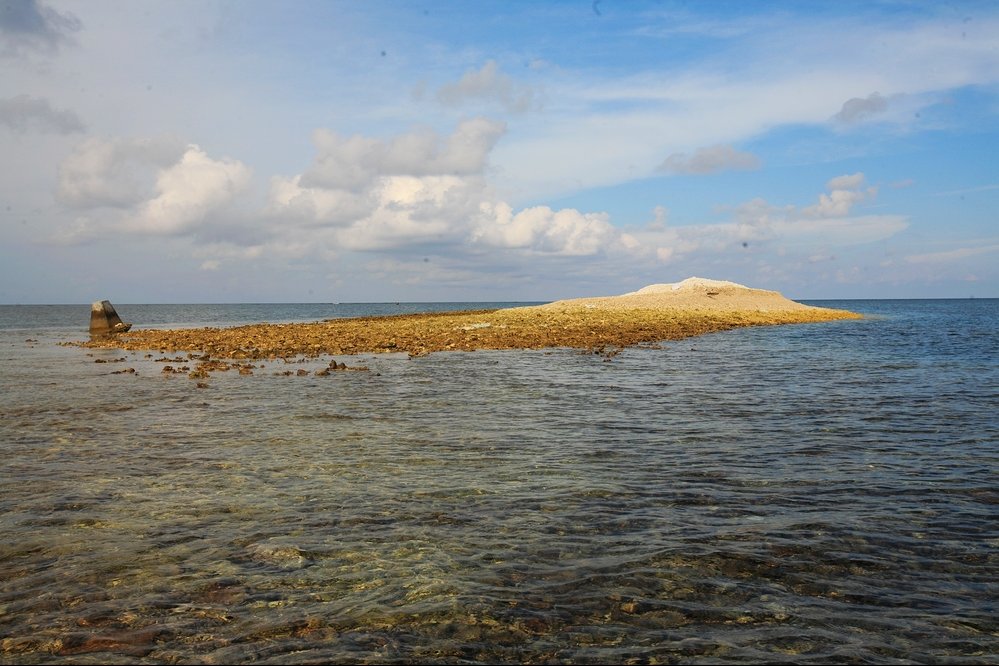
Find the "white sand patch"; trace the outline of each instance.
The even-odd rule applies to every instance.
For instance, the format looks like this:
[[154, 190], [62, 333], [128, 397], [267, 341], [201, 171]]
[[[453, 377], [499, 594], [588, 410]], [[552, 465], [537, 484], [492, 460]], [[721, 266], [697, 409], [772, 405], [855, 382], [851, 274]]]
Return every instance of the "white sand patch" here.
[[749, 289], [749, 287], [734, 282], [696, 277], [691, 277], [676, 283], [663, 283], [648, 285], [634, 292], [630, 292], [623, 295], [626, 296], [672, 292], [684, 290], [707, 289], [707, 290], [727, 288]]
[[540, 307], [547, 309], [577, 308], [611, 310], [644, 309], [677, 311], [730, 312], [786, 312], [816, 309], [787, 299], [778, 292], [753, 288], [733, 282], [696, 277], [691, 277], [676, 283], [651, 284], [636, 291], [617, 296], [563, 300]]

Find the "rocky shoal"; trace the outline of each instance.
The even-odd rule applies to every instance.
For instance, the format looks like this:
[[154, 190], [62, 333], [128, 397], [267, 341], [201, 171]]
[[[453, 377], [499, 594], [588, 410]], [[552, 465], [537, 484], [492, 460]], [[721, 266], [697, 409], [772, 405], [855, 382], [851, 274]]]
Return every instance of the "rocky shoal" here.
[[809, 307], [788, 301], [788, 307], [740, 308], [699, 307], [688, 303], [645, 303], [620, 307], [614, 304], [579, 300], [520, 308], [339, 319], [310, 323], [256, 324], [233, 327], [168, 330], [138, 329], [109, 338], [81, 342], [81, 346], [167, 352], [197, 351], [215, 358], [253, 360], [404, 351], [414, 357], [436, 352], [567, 347], [599, 351], [690, 337], [739, 327], [814, 322], [861, 318], [848, 311]]

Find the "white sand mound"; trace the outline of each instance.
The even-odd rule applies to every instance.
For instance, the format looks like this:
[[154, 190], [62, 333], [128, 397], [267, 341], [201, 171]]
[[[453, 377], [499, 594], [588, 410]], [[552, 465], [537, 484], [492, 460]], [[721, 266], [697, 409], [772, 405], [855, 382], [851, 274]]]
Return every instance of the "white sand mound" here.
[[705, 289], [710, 290], [725, 288], [749, 289], [749, 287], [729, 281], [717, 280], [695, 277], [691, 277], [676, 283], [667, 283], [653, 284], [642, 288], [637, 291], [624, 294], [626, 296], [670, 292], [685, 290]]
[[665, 283], [648, 285], [637, 291], [611, 297], [583, 298], [558, 301], [541, 307], [561, 309], [567, 308], [634, 309], [777, 312], [815, 309], [786, 298], [778, 292], [753, 288], [733, 282], [695, 277], [691, 277], [676, 283]]

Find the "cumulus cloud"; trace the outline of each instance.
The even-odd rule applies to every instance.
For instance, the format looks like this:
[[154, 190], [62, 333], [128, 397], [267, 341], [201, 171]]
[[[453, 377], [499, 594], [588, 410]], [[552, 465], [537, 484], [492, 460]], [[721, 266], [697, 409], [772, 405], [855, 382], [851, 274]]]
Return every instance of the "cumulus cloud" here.
[[[663, 205], [654, 209], [652, 220], [637, 230], [616, 227], [606, 213], [533, 205], [519, 210], [496, 195], [485, 180], [489, 154], [502, 128], [482, 120], [462, 123], [448, 136], [416, 131], [385, 140], [361, 136], [341, 137], [325, 132], [315, 134], [317, 157], [305, 174], [272, 178], [266, 218], [281, 222], [284, 234], [300, 234], [331, 250], [370, 252], [395, 258], [428, 254], [446, 257], [451, 264], [487, 254], [495, 265], [503, 257], [563, 262], [585, 260], [577, 266], [615, 258], [626, 266], [674, 264], [690, 256], [709, 257], [768, 248], [801, 247], [806, 259], [839, 247], [887, 238], [908, 226], [904, 216], [854, 216], [852, 211], [861, 202], [875, 197], [878, 189], [866, 186], [864, 173], [846, 174], [830, 179], [814, 204], [806, 206], [775, 206], [758, 197], [733, 209], [729, 223], [678, 226], [667, 225], [668, 211]], [[706, 172], [724, 165], [750, 164], [724, 145], [720, 150], [702, 151], [684, 167]], [[414, 154], [424, 158], [417, 164]]]
[[826, 183], [826, 189], [833, 190], [856, 189], [863, 185], [866, 176], [861, 172], [856, 173], [838, 176], [831, 179]]
[[226, 158], [219, 160], [212, 159], [198, 145], [190, 144], [178, 162], [159, 172], [156, 182], [156, 196], [142, 204], [137, 213], [129, 217], [125, 225], [128, 230], [151, 234], [172, 234], [186, 230], [192, 225], [204, 219], [211, 211], [216, 210], [229, 203], [250, 182], [251, 170], [239, 161]]
[[908, 226], [906, 217], [897, 215], [853, 215], [853, 209], [858, 203], [877, 197], [877, 187], [864, 188], [865, 176], [859, 172], [831, 178], [826, 184], [827, 193], [819, 194], [817, 203], [809, 206], [774, 206], [762, 199], [755, 199], [738, 207], [736, 217], [745, 237], [757, 240], [773, 240], [801, 244], [821, 242], [834, 246], [856, 245], [890, 237]]
[[467, 71], [458, 82], [445, 85], [438, 89], [437, 97], [440, 102], [448, 106], [458, 106], [471, 102], [488, 102], [498, 104], [509, 112], [520, 113], [530, 110], [534, 105], [534, 90], [529, 86], [515, 83], [510, 76], [502, 73], [494, 60], [488, 60], [481, 69]]
[[505, 131], [505, 124], [483, 118], [463, 121], [449, 137], [442, 137], [431, 130], [418, 130], [401, 135], [389, 141], [360, 136], [345, 137], [326, 129], [317, 130], [312, 137], [319, 151], [313, 165], [301, 176], [300, 183], [303, 187], [315, 187], [356, 191], [362, 189], [376, 177], [386, 176], [467, 175], [481, 172], [495, 143]]
[[751, 153], [736, 150], [730, 145], [719, 145], [701, 148], [690, 155], [683, 153], [675, 153], [668, 156], [664, 162], [657, 167], [657, 171], [671, 174], [694, 175], [704, 175], [729, 170], [757, 170], [761, 165], [759, 158]]
[[864, 188], [865, 179], [863, 172], [835, 177], [826, 183], [828, 193], [819, 194], [817, 203], [809, 206], [774, 205], [761, 198], [752, 199], [732, 208], [732, 221], [716, 224], [690, 225], [678, 227], [650, 224], [634, 234], [637, 245], [663, 262], [675, 261], [691, 254], [707, 255], [754, 249], [760, 245], [776, 248], [800, 248], [809, 253], [806, 257], [818, 256], [818, 251], [828, 254], [827, 248], [852, 246], [889, 238], [908, 227], [907, 218], [899, 215], [851, 215], [853, 207], [860, 202], [876, 197], [876, 187]]
[[62, 13], [43, 4], [37, 0], [0, 0], [0, 36], [4, 37], [0, 45], [0, 54], [9, 56], [29, 51], [52, 52], [70, 40], [72, 33], [81, 29], [81, 22], [71, 13]]
[[538, 206], [525, 209], [515, 214], [508, 204], [500, 202], [495, 204], [483, 203], [478, 227], [473, 234], [473, 241], [494, 247], [523, 249], [534, 253], [573, 256], [590, 256], [619, 245], [629, 249], [637, 244], [630, 235], [622, 233], [610, 223], [606, 213], [582, 213], [575, 209], [563, 209], [556, 211], [546, 206]]
[[138, 138], [112, 138], [90, 137], [76, 145], [70, 154], [60, 163], [57, 197], [62, 203], [73, 208], [82, 209], [102, 207], [127, 208], [137, 205], [149, 197], [153, 191], [157, 172], [180, 160], [186, 146], [178, 139], [170, 137]]
[[83, 123], [75, 113], [69, 110], [60, 110], [53, 108], [48, 99], [22, 95], [18, 95], [10, 98], [0, 99], [0, 125], [5, 125], [16, 132], [25, 133], [31, 130], [61, 134], [68, 134], [85, 131]]
[[248, 184], [251, 173], [249, 168], [236, 160], [211, 158], [199, 146], [168, 137], [106, 139], [92, 136], [78, 144], [60, 165], [57, 198], [68, 207], [82, 212], [94, 209], [110, 209], [103, 216], [106, 222], [94, 225], [85, 215], [78, 218], [73, 229], [63, 231], [60, 238], [65, 242], [83, 240], [106, 233], [175, 234], [185, 231], [234, 199]]
[[821, 194], [818, 203], [802, 210], [803, 214], [808, 217], [842, 217], [848, 215], [854, 205], [864, 200], [874, 198], [878, 192], [876, 187], [861, 189], [865, 179], [864, 174], [860, 172], [850, 175], [844, 175], [831, 179], [827, 184], [828, 194]]
[[841, 110], [833, 116], [832, 120], [846, 124], [853, 124], [862, 122], [885, 112], [889, 105], [889, 99], [875, 92], [864, 98], [852, 98], [843, 103]]
[[338, 238], [343, 247], [360, 251], [410, 248], [424, 244], [461, 244], [467, 239], [469, 224], [479, 203], [486, 194], [484, 183], [479, 178], [451, 176], [395, 176], [380, 179], [372, 189], [377, 205], [371, 212], [340, 231]]
[[659, 205], [653, 208], [653, 219], [648, 223], [647, 228], [655, 230], [661, 230], [666, 228], [668, 219], [669, 211], [665, 206]]
[[302, 184], [302, 174], [291, 177], [275, 176], [271, 179], [271, 186], [267, 210], [269, 214], [293, 219], [320, 226], [334, 226], [347, 225], [371, 213], [378, 205], [377, 198], [369, 191], [356, 192], [339, 188], [307, 187]]
[[616, 230], [603, 213], [582, 213], [574, 209], [553, 210], [542, 205], [517, 212], [494, 195], [485, 178], [489, 152], [504, 129], [503, 124], [479, 118], [460, 123], [450, 135], [440, 136], [428, 131], [411, 132], [386, 141], [363, 136], [341, 137], [325, 130], [314, 135], [318, 155], [305, 174], [273, 178], [266, 215], [273, 219], [292, 220], [303, 228], [322, 228], [334, 230], [326, 239], [341, 248], [359, 251], [405, 251], [426, 245], [450, 246], [453, 253], [474, 252], [489, 248], [514, 252], [559, 256], [592, 256], [610, 248], [628, 247], [627, 235]]
[[[449, 135], [417, 130], [388, 139], [315, 133], [317, 157], [302, 174], [272, 177], [266, 206], [239, 218], [229, 215], [249, 186], [251, 170], [238, 160], [214, 157], [198, 146], [173, 139], [84, 139], [65, 160], [60, 170], [59, 198], [68, 207], [81, 213], [72, 226], [62, 230], [61, 242], [78, 243], [115, 233], [198, 238], [195, 265], [210, 273], [236, 262], [290, 260], [321, 265], [356, 252], [387, 260], [399, 270], [415, 266], [426, 279], [481, 273], [499, 275], [510, 273], [584, 276], [588, 266], [610, 273], [651, 269], [664, 264], [679, 265], [690, 256], [709, 265], [715, 258], [740, 253], [798, 247], [804, 259], [829, 254], [834, 248], [885, 238], [905, 228], [907, 221], [899, 216], [854, 216], [855, 205], [876, 195], [876, 188], [866, 186], [863, 172], [831, 178], [816, 203], [808, 206], [775, 206], [758, 197], [733, 209], [729, 222], [681, 226], [667, 225], [668, 209], [656, 206], [648, 223], [634, 230], [617, 227], [606, 213], [536, 205], [518, 209], [498, 196], [485, 179], [490, 151], [503, 125], [477, 119], [460, 124]], [[355, 173], [346, 169], [353, 159], [360, 165]]]

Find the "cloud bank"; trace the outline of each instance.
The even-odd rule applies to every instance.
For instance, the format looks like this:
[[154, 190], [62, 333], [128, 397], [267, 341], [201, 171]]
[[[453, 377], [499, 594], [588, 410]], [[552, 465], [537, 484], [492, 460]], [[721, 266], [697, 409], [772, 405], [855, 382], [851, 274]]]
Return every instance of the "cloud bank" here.
[[[345, 136], [323, 129], [314, 132], [315, 159], [299, 174], [271, 176], [265, 202], [254, 209], [250, 167], [236, 159], [213, 157], [197, 145], [169, 137], [111, 139], [91, 137], [77, 144], [60, 166], [59, 201], [80, 215], [56, 240], [63, 243], [86, 242], [113, 235], [166, 236], [196, 240], [201, 271], [220, 272], [231, 262], [254, 262], [277, 258], [318, 264], [351, 255], [370, 255], [369, 269], [405, 282], [407, 270], [434, 279], [483, 281], [501, 273], [507, 279], [529, 265], [532, 273], [586, 274], [588, 265], [601, 271], [669, 266], [691, 258], [707, 258], [763, 249], [798, 252], [809, 261], [832, 256], [831, 250], [887, 238], [906, 228], [908, 222], [902, 216], [854, 215], [854, 208], [877, 197], [877, 187], [867, 185], [863, 172], [832, 177], [811, 206], [774, 205], [759, 197], [734, 207], [727, 223], [668, 226], [666, 206], [657, 206], [649, 223], [639, 229], [616, 226], [608, 213], [537, 205], [517, 208], [497, 195], [487, 182], [490, 155], [505, 126], [482, 117], [461, 121], [447, 135], [420, 128], [389, 138]], [[433, 266], [422, 265], [429, 255], [436, 258]]]

